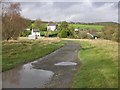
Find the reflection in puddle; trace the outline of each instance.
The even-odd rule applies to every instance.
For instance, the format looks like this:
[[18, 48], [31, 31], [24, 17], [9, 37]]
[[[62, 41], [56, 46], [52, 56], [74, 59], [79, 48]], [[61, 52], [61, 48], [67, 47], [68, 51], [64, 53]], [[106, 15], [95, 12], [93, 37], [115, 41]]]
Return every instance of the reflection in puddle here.
[[3, 76], [3, 88], [40, 88], [44, 87], [45, 84], [50, 80], [54, 73], [51, 71], [44, 70], [38, 69], [36, 69], [32, 68], [32, 64], [32, 63], [36, 63], [37, 62], [34, 62], [30, 63], [24, 65], [11, 70], [7, 71], [2, 74]]
[[60, 66], [68, 66], [77, 65], [77, 63], [73, 62], [60, 62], [53, 65]]

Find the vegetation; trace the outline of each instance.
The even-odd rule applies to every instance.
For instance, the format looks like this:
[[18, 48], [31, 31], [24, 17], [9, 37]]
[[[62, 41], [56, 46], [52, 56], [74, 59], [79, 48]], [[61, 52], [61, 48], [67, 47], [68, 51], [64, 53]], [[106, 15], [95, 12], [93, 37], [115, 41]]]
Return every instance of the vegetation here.
[[101, 38], [109, 40], [117, 41], [117, 43], [119, 39], [118, 38], [118, 25], [110, 25], [106, 26], [102, 29]]
[[68, 30], [64, 29], [62, 29], [59, 34], [58, 36], [61, 38], [67, 38], [68, 34]]
[[[85, 39], [90, 39], [94, 38], [90, 35], [86, 33], [88, 33], [92, 34], [93, 36], [93, 34], [98, 37], [100, 37], [101, 33], [100, 35], [102, 28], [105, 26], [97, 25], [89, 25], [75, 24], [69, 24], [65, 21], [61, 22], [61, 24], [59, 26], [60, 32], [58, 34], [59, 37], [62, 38], [70, 38]], [[75, 29], [78, 29], [78, 31], [75, 31]]]
[[16, 39], [19, 37], [20, 32], [24, 30], [27, 24], [26, 19], [25, 20], [22, 16], [21, 18], [20, 11], [21, 11], [20, 7], [20, 3], [2, 3], [4, 4], [2, 8], [2, 38], [3, 40]]
[[100, 30], [105, 26], [99, 25], [90, 25], [78, 24], [71, 24], [69, 25], [75, 28], [88, 29]]
[[29, 31], [26, 30], [20, 33], [21, 38], [22, 37], [26, 37], [31, 34], [31, 30]]
[[44, 41], [36, 40], [38, 41], [33, 41], [27, 40], [29, 41], [23, 40], [21, 41], [16, 41], [12, 42], [14, 41], [8, 42], [3, 42], [2, 55], [3, 59], [2, 57], [2, 70], [5, 71], [9, 69], [13, 68], [21, 64], [29, 62], [38, 59], [36, 58], [40, 58], [50, 53], [63, 46], [65, 43], [61, 41], [60, 42], [56, 41], [42, 40]]
[[[107, 25], [101, 26], [103, 25], [89, 25], [75, 24], [68, 24], [67, 22], [63, 21], [62, 23], [61, 21], [60, 27], [59, 25], [60, 31], [58, 35], [60, 38], [70, 38], [85, 39], [94, 39], [94, 37], [92, 37], [92, 35], [97, 37], [100, 38], [110, 40], [117, 41], [117, 42], [119, 41], [118, 32], [118, 24], [113, 24]], [[75, 31], [75, 28], [78, 28], [78, 31]], [[88, 34], [89, 33], [91, 34]]]
[[59, 31], [41, 31], [40, 34], [41, 36], [50, 37], [57, 37], [57, 35]]
[[82, 48], [79, 53], [79, 57], [82, 64], [78, 70], [77, 74], [75, 76], [73, 84], [73, 88], [117, 88], [118, 86], [118, 44], [119, 43], [106, 40], [83, 40], [79, 41], [75, 41], [78, 42], [81, 44]]
[[41, 31], [47, 31], [47, 27], [45, 23], [43, 23], [43, 21], [39, 19], [36, 19], [34, 23], [31, 24], [31, 28], [38, 29]]
[[72, 37], [73, 35], [72, 30], [69, 26], [68, 22], [65, 21], [61, 22], [61, 23], [59, 27], [60, 30], [58, 34], [59, 37], [62, 38]]

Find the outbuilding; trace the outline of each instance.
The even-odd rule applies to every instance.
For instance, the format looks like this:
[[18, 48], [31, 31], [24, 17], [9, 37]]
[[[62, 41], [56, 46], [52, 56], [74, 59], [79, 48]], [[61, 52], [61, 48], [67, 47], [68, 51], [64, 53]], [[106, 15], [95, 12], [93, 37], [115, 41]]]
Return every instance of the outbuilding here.
[[28, 36], [28, 39], [36, 39], [40, 38], [40, 31], [37, 29], [32, 29], [31, 33], [32, 34]]

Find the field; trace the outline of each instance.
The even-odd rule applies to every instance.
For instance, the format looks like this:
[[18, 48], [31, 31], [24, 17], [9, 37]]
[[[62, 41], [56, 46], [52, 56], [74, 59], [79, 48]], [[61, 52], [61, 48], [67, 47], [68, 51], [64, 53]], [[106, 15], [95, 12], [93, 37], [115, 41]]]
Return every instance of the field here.
[[80, 51], [78, 56], [79, 56], [81, 63], [80, 68], [78, 70], [77, 74], [75, 76], [72, 88], [117, 88], [118, 86], [118, 44], [119, 43], [106, 40], [77, 40], [76, 42], [80, 43], [82, 47], [82, 49]]
[[5, 70], [11, 69], [19, 65], [29, 62], [42, 57], [52, 52], [61, 47], [66, 43], [62, 41], [59, 40], [61, 39], [51, 39], [35, 40], [30, 40], [22, 39], [20, 40], [15, 41], [11, 41], [7, 42], [7, 41], [2, 42], [2, 52], [3, 50], [2, 55], [2, 71], [7, 71]]
[[105, 26], [99, 25], [88, 25], [76, 24], [71, 24], [69, 25], [75, 28], [90, 29], [99, 30], [100, 30]]

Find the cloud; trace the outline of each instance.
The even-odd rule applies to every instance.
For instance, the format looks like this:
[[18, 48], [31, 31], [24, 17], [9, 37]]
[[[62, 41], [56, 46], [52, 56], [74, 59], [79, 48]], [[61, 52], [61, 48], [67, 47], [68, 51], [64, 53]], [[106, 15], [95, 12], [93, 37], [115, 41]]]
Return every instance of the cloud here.
[[111, 2], [113, 3], [108, 2], [104, 3], [106, 2], [91, 2], [88, 0], [84, 2], [27, 2], [21, 3], [22, 11], [22, 16], [32, 19], [36, 19], [39, 18], [46, 21], [62, 21], [66, 20], [67, 21], [84, 22], [104, 22], [111, 21], [118, 22], [118, 9], [117, 4], [118, 6], [117, 2]]

